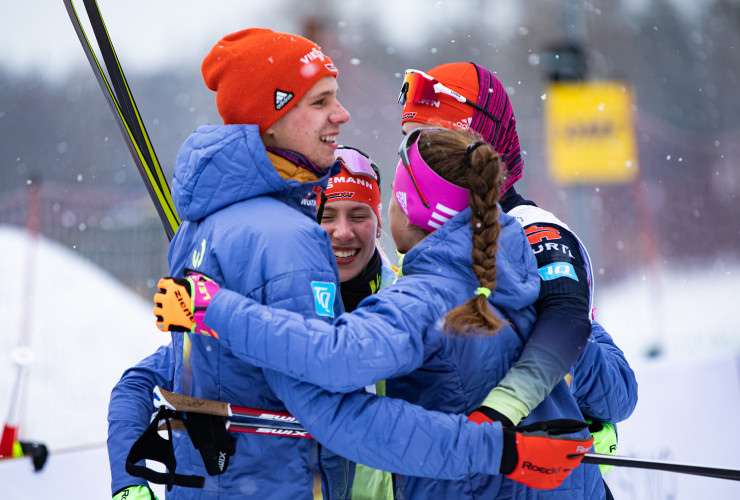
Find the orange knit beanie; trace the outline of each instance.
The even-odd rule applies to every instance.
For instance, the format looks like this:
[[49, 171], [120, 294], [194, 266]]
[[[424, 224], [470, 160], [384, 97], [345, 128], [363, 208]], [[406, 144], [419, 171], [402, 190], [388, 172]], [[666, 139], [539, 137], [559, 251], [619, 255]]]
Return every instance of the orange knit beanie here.
[[216, 104], [224, 124], [257, 124], [261, 134], [288, 112], [317, 81], [326, 76], [337, 76], [337, 71], [329, 57], [323, 54], [315, 43], [297, 35], [277, 32], [262, 28], [251, 28], [227, 35], [215, 45], [203, 61], [201, 71], [207, 87], [216, 92]]

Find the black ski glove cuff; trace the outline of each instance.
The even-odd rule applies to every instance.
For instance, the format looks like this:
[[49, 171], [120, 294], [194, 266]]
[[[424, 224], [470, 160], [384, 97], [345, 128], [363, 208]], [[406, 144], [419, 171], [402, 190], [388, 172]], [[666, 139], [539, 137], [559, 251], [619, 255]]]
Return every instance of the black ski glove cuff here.
[[497, 421], [501, 423], [503, 427], [509, 428], [513, 428], [514, 426], [513, 422], [507, 417], [496, 410], [492, 408], [485, 406], [481, 406], [475, 411], [481, 412], [493, 421]]
[[503, 429], [503, 448], [501, 460], [500, 471], [503, 474], [509, 474], [514, 471], [518, 461], [518, 455], [516, 441], [516, 433], [508, 429]]

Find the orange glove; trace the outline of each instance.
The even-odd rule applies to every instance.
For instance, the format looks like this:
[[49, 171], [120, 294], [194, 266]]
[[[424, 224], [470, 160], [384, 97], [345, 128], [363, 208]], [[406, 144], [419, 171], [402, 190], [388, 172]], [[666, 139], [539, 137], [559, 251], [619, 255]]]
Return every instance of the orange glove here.
[[534, 489], [550, 489], [558, 487], [580, 463], [584, 455], [591, 447], [594, 439], [590, 437], [565, 437], [564, 434], [571, 434], [587, 428], [585, 422], [567, 419], [557, 419], [514, 428], [514, 430], [503, 429], [504, 443], [500, 471], [507, 477]]
[[180, 278], [167, 277], [159, 280], [158, 284], [159, 292], [155, 294], [153, 299], [155, 304], [153, 312], [157, 319], [157, 327], [163, 331], [173, 331], [190, 332], [212, 336], [218, 338], [218, 334], [206, 326], [203, 322], [206, 310], [213, 296], [220, 290], [220, 286], [210, 278], [205, 275], [186, 269], [186, 278]]

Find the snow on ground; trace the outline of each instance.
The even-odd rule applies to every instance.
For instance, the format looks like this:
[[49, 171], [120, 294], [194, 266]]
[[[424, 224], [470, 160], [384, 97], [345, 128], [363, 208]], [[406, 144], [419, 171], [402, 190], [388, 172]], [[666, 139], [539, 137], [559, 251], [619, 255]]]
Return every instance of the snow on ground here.
[[169, 336], [161, 333], [155, 326], [151, 303], [124, 287], [110, 275], [82, 259], [71, 250], [47, 239], [39, 238], [34, 244], [25, 231], [0, 225], [0, 273], [3, 277], [0, 305], [3, 330], [0, 340], [0, 418], [5, 421], [12, 388], [16, 378], [16, 368], [11, 357], [11, 351], [19, 342], [28, 343], [36, 355], [28, 373], [22, 410], [21, 438], [45, 442], [52, 450], [104, 442], [107, 434], [107, 408], [110, 391], [125, 369], [156, 350], [158, 346], [169, 341]]
[[598, 287], [598, 279], [595, 293], [596, 319], [605, 326], [631, 361], [645, 357], [647, 352], [659, 346], [665, 358], [704, 357], [727, 352], [740, 353], [740, 326], [734, 316], [740, 295], [740, 264], [733, 267], [719, 266], [715, 269], [696, 269], [677, 272], [654, 272], [650, 274], [635, 276], [607, 289]]

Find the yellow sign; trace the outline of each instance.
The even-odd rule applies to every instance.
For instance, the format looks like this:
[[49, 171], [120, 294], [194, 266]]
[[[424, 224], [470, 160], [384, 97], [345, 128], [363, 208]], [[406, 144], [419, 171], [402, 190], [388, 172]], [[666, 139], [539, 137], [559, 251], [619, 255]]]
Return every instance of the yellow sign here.
[[544, 109], [547, 147], [548, 151], [550, 171], [555, 181], [563, 184], [616, 183], [633, 181], [637, 174], [637, 153], [633, 123], [632, 94], [630, 87], [624, 82], [603, 82], [552, 83], [547, 90]]

